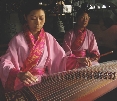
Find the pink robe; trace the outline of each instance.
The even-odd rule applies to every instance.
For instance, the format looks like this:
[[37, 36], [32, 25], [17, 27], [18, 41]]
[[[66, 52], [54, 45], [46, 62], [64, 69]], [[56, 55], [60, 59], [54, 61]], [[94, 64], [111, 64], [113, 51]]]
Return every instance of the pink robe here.
[[[79, 49], [73, 51], [78, 52], [79, 56], [81, 53], [81, 57], [85, 57], [87, 54], [85, 52], [86, 50], [90, 53], [94, 51], [95, 51], [99, 54], [97, 55], [100, 55], [97, 44], [95, 37], [92, 31], [91, 31], [87, 29], [86, 30], [86, 35], [84, 41], [82, 45]], [[71, 53], [72, 54], [71, 46], [74, 41], [75, 41], [76, 37], [77, 34], [75, 33], [73, 29], [69, 31], [65, 34], [65, 35], [63, 43], [63, 46], [62, 46], [66, 53]], [[95, 61], [91, 63], [93, 64], [91, 65], [95, 65], [99, 63]], [[75, 58], [77, 57], [75, 56], [74, 56]]]
[[[0, 67], [0, 78], [4, 87], [5, 87], [6, 83], [6, 81], [13, 82], [15, 82], [14, 85], [10, 85], [13, 86], [14, 90], [17, 90], [23, 87], [24, 86], [23, 84], [16, 76], [18, 72], [19, 69], [19, 72], [22, 67], [23, 69], [23, 64], [29, 54], [29, 48], [23, 32], [22, 32], [18, 34], [10, 41], [8, 49], [5, 55], [1, 56]], [[50, 74], [59, 72], [67, 70], [66, 69], [66, 58], [65, 51], [63, 49], [52, 35], [46, 32], [46, 40], [44, 48], [44, 52], [41, 59], [34, 68], [36, 69], [40, 68], [40, 70], [47, 67], [47, 73]], [[15, 70], [10, 73], [10, 70], [14, 68]], [[12, 79], [8, 79], [8, 77], [12, 77]], [[40, 79], [41, 74], [40, 72], [39, 77]]]

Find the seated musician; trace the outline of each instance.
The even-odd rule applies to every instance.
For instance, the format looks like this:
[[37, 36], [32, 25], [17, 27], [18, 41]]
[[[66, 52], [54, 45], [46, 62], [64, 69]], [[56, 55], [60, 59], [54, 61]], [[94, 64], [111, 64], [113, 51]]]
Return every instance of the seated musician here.
[[[64, 49], [66, 53], [68, 52], [72, 54], [73, 57], [86, 57], [91, 63], [91, 65], [95, 65], [98, 64], [99, 55], [100, 55], [97, 44], [95, 37], [92, 31], [91, 31], [86, 28], [89, 22], [90, 16], [89, 18], [89, 14], [88, 7], [85, 6], [88, 6], [84, 3], [78, 11], [76, 15], [76, 24], [74, 28], [69, 31], [67, 31], [64, 37], [63, 45], [63, 49]], [[72, 59], [71, 60], [72, 62]]]
[[[39, 5], [39, 3], [35, 1], [36, 2], [32, 1], [34, 2], [28, 3], [26, 5], [24, 11], [24, 16], [26, 23], [24, 24], [22, 32], [19, 33], [13, 37], [9, 43], [9, 45], [5, 55], [1, 56], [0, 61], [0, 78], [4, 87], [6, 91], [18, 90], [25, 86], [30, 86], [40, 82], [41, 80], [41, 76], [59, 72], [67, 70], [66, 67], [66, 62], [68, 58], [67, 57], [64, 50], [63, 49], [58, 43], [52, 35], [47, 32], [44, 31], [43, 26], [45, 22], [45, 13], [43, 9], [42, 10], [42, 5]], [[79, 63], [84, 63], [84, 62], [90, 65], [89, 61], [88, 61], [84, 58], [76, 58], [76, 61]]]

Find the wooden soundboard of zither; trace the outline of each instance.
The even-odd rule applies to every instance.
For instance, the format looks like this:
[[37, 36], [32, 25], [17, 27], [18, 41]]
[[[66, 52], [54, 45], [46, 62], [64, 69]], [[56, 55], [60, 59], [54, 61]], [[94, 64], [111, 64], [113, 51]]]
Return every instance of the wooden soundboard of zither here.
[[[117, 87], [117, 77], [116, 79], [117, 73], [117, 61], [109, 61], [99, 64], [101, 65], [89, 67], [86, 68], [76, 69], [69, 71], [65, 71], [61, 73], [54, 74], [47, 76], [42, 77], [42, 82], [33, 86], [24, 88], [18, 91], [13, 92], [9, 92], [5, 93], [5, 98], [6, 96], [7, 101], [94, 101], [94, 100], [108, 92]], [[96, 75], [97, 72], [97, 77]], [[30, 96], [30, 100], [29, 98]], [[89, 75], [90, 74], [92, 75]], [[21, 99], [23, 100], [20, 100]]]

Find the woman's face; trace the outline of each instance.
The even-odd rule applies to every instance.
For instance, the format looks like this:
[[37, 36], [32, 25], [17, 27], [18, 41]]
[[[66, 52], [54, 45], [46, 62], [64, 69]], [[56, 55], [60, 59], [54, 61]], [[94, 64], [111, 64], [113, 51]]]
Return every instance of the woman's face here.
[[88, 24], [90, 18], [88, 14], [87, 13], [83, 13], [82, 15], [77, 18], [77, 25], [82, 28], [86, 27]]
[[43, 26], [45, 22], [45, 12], [41, 9], [37, 10], [32, 10], [26, 17], [25, 15], [25, 20], [26, 20], [29, 27], [30, 31], [34, 34], [41, 30], [41, 29]]

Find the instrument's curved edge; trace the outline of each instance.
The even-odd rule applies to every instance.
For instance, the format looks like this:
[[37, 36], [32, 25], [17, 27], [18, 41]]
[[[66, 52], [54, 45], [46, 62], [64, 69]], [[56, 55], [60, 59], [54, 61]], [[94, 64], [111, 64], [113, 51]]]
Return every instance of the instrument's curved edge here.
[[77, 100], [75, 101], [93, 101], [100, 97], [109, 92], [117, 87], [117, 79], [108, 84], [104, 86], [99, 89], [98, 89], [91, 93], [84, 96]]

